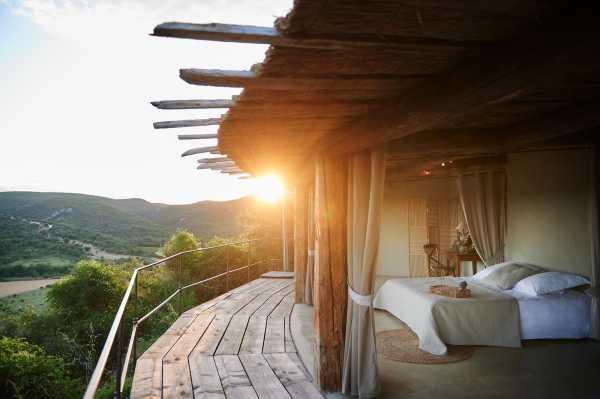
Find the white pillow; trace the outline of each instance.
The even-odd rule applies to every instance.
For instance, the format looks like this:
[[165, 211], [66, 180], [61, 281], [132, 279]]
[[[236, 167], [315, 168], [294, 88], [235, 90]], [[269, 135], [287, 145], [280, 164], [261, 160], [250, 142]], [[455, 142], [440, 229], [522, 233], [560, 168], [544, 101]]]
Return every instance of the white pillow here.
[[590, 284], [590, 280], [585, 277], [575, 274], [563, 272], [545, 272], [530, 276], [520, 281], [514, 286], [513, 290], [529, 296], [536, 296], [554, 293], [558, 293], [565, 290], [579, 286]]
[[472, 278], [475, 280], [480, 281], [486, 278], [488, 275], [497, 270], [508, 266], [515, 265], [526, 267], [535, 270], [542, 270], [539, 267], [519, 262], [513, 261], [508, 261], [487, 267], [473, 275]]

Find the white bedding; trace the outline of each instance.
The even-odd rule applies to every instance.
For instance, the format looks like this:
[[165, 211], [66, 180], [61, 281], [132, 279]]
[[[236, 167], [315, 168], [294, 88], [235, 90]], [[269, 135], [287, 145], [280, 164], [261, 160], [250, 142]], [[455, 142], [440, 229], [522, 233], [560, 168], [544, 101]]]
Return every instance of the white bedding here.
[[[530, 297], [511, 290], [501, 291], [484, 286], [471, 279], [445, 277], [443, 278], [402, 278], [388, 280], [378, 291], [373, 303], [375, 308], [386, 310], [407, 324], [419, 336], [420, 348], [433, 354], [442, 355], [447, 352], [445, 343], [463, 345], [488, 345], [518, 347], [521, 339], [566, 338], [583, 338], [588, 336], [590, 325], [590, 299], [584, 294], [570, 290], [562, 294], [546, 295], [542, 297]], [[428, 293], [428, 286], [435, 284], [457, 285], [461, 280], [466, 280], [473, 293], [473, 299], [458, 299], [448, 298]]]
[[521, 330], [521, 338], [525, 340], [532, 339], [576, 339], [588, 337], [590, 329], [590, 297], [580, 292], [569, 290], [562, 294], [552, 294], [534, 297], [525, 295], [516, 291], [510, 290], [505, 292], [517, 299], [519, 306]]
[[451, 298], [430, 294], [429, 286], [436, 284], [457, 285], [464, 279], [445, 277], [443, 278], [405, 278], [388, 280], [377, 293], [373, 303], [375, 308], [387, 310], [408, 325], [419, 336], [419, 348], [436, 355], [443, 355], [448, 352], [445, 343], [459, 345], [487, 345], [513, 347], [520, 347], [521, 343], [519, 321], [519, 311], [517, 301], [510, 295], [480, 285], [470, 284], [472, 298]]

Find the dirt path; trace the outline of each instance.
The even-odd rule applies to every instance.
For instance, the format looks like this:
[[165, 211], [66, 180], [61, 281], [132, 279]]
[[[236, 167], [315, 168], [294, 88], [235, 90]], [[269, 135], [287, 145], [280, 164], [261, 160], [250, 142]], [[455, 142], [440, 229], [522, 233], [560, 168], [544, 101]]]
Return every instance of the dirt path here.
[[10, 296], [37, 289], [44, 286], [53, 284], [59, 281], [61, 279], [40, 279], [38, 280], [24, 280], [4, 282], [0, 282], [0, 298]]

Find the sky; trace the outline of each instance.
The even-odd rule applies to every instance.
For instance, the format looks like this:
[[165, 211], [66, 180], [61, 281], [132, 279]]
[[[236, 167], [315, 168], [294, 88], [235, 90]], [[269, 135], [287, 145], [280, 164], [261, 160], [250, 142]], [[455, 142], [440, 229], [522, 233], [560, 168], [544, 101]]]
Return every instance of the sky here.
[[252, 64], [263, 60], [267, 46], [152, 37], [148, 35], [156, 24], [169, 21], [205, 23], [214, 22], [272, 26], [275, 17], [285, 15], [292, 5], [292, 0], [19, 0], [0, 0], [0, 190], [77, 192], [118, 198], [141, 198], [154, 202], [177, 204], [206, 200], [227, 200], [251, 194], [254, 182], [195, 168], [197, 156], [181, 158], [179, 154], [192, 147], [216, 144], [216, 141], [177, 141], [177, 135], [183, 133], [213, 133], [217, 126], [154, 130], [151, 123], [156, 121], [216, 117], [226, 110], [158, 110], [150, 105], [150, 101], [163, 100], [229, 98], [241, 90], [190, 85], [178, 78], [179, 68], [249, 69]]

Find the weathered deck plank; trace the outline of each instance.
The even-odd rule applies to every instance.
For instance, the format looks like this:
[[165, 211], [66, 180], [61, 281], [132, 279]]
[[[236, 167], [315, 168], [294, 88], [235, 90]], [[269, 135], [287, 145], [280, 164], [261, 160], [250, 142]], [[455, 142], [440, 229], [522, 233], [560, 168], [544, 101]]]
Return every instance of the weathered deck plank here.
[[265, 354], [264, 357], [275, 374], [293, 399], [321, 399], [324, 397], [321, 394], [311, 382], [307, 376], [306, 372], [298, 366], [299, 359], [296, 354], [288, 353], [276, 353], [272, 354]]
[[[193, 393], [195, 399], [224, 399], [225, 395], [221, 383], [220, 377], [217, 370], [213, 356], [197, 355], [189, 358]], [[170, 396], [169, 397], [174, 398], [177, 396]]]
[[225, 355], [223, 356], [215, 356], [215, 361], [219, 375], [220, 375], [223, 388], [228, 399], [258, 399], [256, 392], [251, 383], [237, 355]]
[[[239, 352], [243, 338], [247, 330], [247, 326], [252, 315], [265, 304], [268, 300], [282, 291], [287, 289], [290, 285], [285, 285], [270, 291], [264, 292], [257, 296], [238, 312], [233, 317], [226, 331], [216, 352], [216, 355], [221, 355], [236, 354]], [[273, 287], [278, 287], [280, 283], [278, 283]]]
[[262, 354], [240, 354], [239, 358], [250, 380], [260, 399], [278, 399], [291, 398], [281, 382], [270, 367]]
[[188, 362], [188, 356], [201, 338], [214, 318], [214, 314], [199, 314], [180, 338], [163, 358], [163, 397], [192, 398], [192, 382], [190, 378], [190, 368]]
[[131, 398], [137, 398], [270, 399], [324, 398], [311, 382], [295, 352], [295, 347], [291, 337], [289, 324], [294, 298], [293, 281], [289, 279], [276, 279], [260, 278], [183, 313], [180, 317], [138, 360], [135, 372]]

